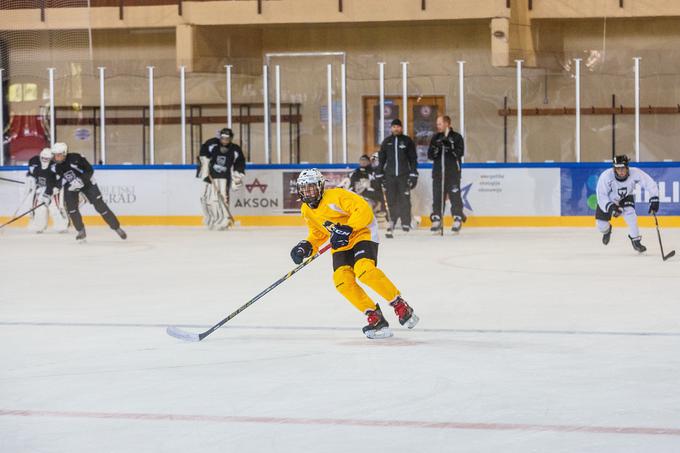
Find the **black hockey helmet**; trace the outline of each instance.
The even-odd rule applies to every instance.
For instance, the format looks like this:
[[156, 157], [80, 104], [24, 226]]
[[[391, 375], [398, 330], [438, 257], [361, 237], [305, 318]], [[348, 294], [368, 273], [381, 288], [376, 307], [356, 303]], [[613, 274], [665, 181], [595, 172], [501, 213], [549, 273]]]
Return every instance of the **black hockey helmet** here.
[[624, 168], [622, 167], [628, 168], [629, 166], [629, 158], [625, 155], [618, 155], [613, 158], [613, 166], [616, 168]]
[[[619, 155], [614, 157], [613, 163], [615, 178], [620, 181], [624, 181], [628, 178], [629, 174], [629, 158], [625, 155]], [[624, 172], [622, 174], [618, 171], [623, 168]]]

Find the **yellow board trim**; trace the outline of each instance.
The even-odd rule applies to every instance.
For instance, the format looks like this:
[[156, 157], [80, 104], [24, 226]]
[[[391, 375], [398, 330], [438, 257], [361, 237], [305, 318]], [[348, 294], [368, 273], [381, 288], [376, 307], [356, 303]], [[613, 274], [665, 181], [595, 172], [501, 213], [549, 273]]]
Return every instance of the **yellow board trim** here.
[[[465, 224], [465, 228], [472, 227], [595, 227], [595, 221], [594, 216], [470, 216]], [[202, 216], [118, 216], [123, 226], [202, 226]], [[236, 216], [237, 223], [241, 226], [305, 226], [302, 217], [294, 215], [278, 215], [276, 216]], [[668, 228], [680, 228], [680, 216], [665, 216], [659, 218], [660, 226]], [[104, 220], [98, 216], [83, 216], [84, 223], [89, 226], [106, 226]], [[654, 219], [650, 216], [641, 216], [638, 223], [642, 227], [654, 227]], [[28, 223], [28, 218], [23, 218], [6, 227], [26, 227]], [[428, 227], [432, 224], [427, 216], [422, 216], [421, 228]], [[613, 226], [625, 226], [625, 223], [621, 217], [612, 220]], [[0, 216], [0, 224], [12, 219], [7, 216]], [[452, 222], [451, 217], [445, 217], [445, 225], [450, 226]]]

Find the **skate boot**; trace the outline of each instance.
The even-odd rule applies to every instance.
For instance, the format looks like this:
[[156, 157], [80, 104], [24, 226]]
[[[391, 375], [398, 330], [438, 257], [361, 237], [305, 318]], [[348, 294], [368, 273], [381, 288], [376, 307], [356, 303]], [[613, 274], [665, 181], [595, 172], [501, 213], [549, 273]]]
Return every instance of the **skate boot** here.
[[453, 220], [452, 232], [457, 233], [459, 233], [462, 227], [462, 218], [457, 216], [456, 216]]
[[645, 246], [641, 244], [641, 237], [639, 236], [635, 238], [633, 238], [629, 236], [630, 239], [633, 247], [637, 252], [642, 253], [646, 251], [647, 250]]
[[430, 216], [432, 224], [430, 231], [435, 232], [439, 231], [442, 227], [441, 218], [439, 215], [434, 214]]
[[120, 238], [124, 240], [127, 239], [127, 235], [125, 231], [121, 228], [120, 227], [115, 230], [115, 231], [119, 236]]
[[85, 229], [77, 231], [77, 233], [76, 238], [75, 238], [78, 243], [85, 243], [86, 239], [86, 232]]
[[363, 329], [363, 333], [370, 339], [379, 339], [391, 337], [393, 335], [388, 323], [385, 319], [380, 308], [376, 303], [376, 309], [371, 311], [370, 310], [366, 313], [368, 317], [368, 324]]
[[397, 316], [401, 325], [411, 329], [419, 322], [419, 317], [415, 315], [413, 309], [399, 296], [390, 304], [394, 309], [395, 313]]
[[602, 241], [602, 243], [607, 246], [610, 241], [612, 230], [612, 228], [611, 223], [607, 232], [603, 234]]
[[402, 225], [402, 230], [407, 233], [410, 232], [411, 228], [410, 225], [406, 224], [408, 225]]

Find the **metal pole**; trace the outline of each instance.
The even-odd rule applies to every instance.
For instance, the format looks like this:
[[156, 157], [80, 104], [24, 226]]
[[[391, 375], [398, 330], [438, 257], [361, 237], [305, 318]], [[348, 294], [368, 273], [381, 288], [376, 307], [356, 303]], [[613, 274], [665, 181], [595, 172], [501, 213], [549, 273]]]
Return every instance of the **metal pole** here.
[[635, 65], [634, 69], [635, 73], [635, 148], [636, 162], [640, 162], [640, 63], [641, 57], [635, 57], [634, 60]]
[[342, 62], [341, 67], [341, 86], [342, 120], [342, 139], [343, 163], [347, 164], [348, 160], [348, 153], [347, 130], [347, 98], [346, 75], [346, 64]]
[[408, 66], [409, 62], [401, 62], [402, 68], [402, 92], [403, 124], [403, 131], [404, 135], [408, 135]]
[[384, 115], [385, 98], [384, 87], [384, 70], [385, 62], [379, 62], [379, 86], [380, 84], [379, 93], [379, 116], [380, 120], [379, 127], [379, 138], [380, 144], [384, 139], [385, 134], [384, 125], [385, 120]]
[[53, 146], [55, 142], [55, 118], [54, 95], [54, 74], [55, 68], [48, 68], [49, 84], [49, 91], [50, 113], [50, 146]]
[[464, 76], [464, 67], [465, 61], [458, 61], [459, 75], [459, 125], [460, 133], [464, 139], [466, 137], [465, 128], [465, 115]]
[[151, 165], [155, 165], [155, 153], [154, 114], [154, 66], [148, 66], [149, 98], [149, 161]]
[[281, 96], [280, 73], [280, 66], [276, 64], [275, 69], [275, 79], [276, 101], [276, 136], [277, 158], [277, 163], [281, 164]]
[[522, 66], [523, 60], [515, 60], [516, 64], [516, 77], [517, 105], [517, 119], [516, 146], [518, 162], [521, 163], [522, 161], [522, 84], [521, 86], [522, 78]]
[[105, 102], [105, 67], [98, 67], [99, 75], [100, 103], [100, 137], [101, 159], [102, 164], [106, 164], [106, 133], [105, 129], [106, 125]]
[[269, 110], [268, 77], [268, 66], [263, 64], [263, 97], [264, 119], [264, 143], [265, 163], [270, 164], [269, 141], [269, 131], [270, 123]]
[[226, 88], [227, 110], [227, 127], [231, 129], [232, 127], [232, 75], [231, 73], [232, 65], [225, 65], [226, 71]]
[[180, 97], [181, 119], [181, 145], [182, 165], [186, 164], [186, 97], [186, 93], [185, 66], [180, 66]]
[[4, 140], [4, 86], [3, 75], [4, 69], [0, 67], [0, 167], [5, 165]]
[[576, 124], [575, 129], [575, 148], [576, 162], [581, 162], [581, 124], [580, 89], [580, 64], [582, 60], [578, 58], [574, 59], [575, 63], [575, 120]]
[[332, 100], [333, 100], [332, 93], [332, 65], [328, 63], [327, 68], [327, 121], [328, 143], [328, 162], [333, 164], [333, 123]]

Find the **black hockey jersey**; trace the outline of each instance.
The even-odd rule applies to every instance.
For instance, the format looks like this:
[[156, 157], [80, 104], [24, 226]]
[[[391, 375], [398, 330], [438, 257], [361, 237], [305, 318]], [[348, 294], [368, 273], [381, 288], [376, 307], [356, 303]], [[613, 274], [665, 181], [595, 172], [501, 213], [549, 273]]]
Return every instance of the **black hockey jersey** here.
[[[209, 174], [214, 179], [231, 179], [231, 169], [237, 172], [245, 173], [245, 158], [239, 146], [233, 143], [224, 146], [219, 143], [219, 139], [215, 138], [216, 144], [210, 151]], [[212, 140], [211, 138], [206, 144]]]
[[75, 153], [67, 153], [65, 160], [63, 162], [59, 163], [54, 162], [50, 167], [56, 175], [58, 184], [62, 187], [68, 189], [70, 183], [78, 178], [82, 180], [85, 187], [90, 186], [94, 170], [86, 158], [79, 154]]
[[27, 176], [33, 177], [36, 181], [36, 187], [41, 188], [45, 188], [45, 194], [52, 195], [53, 190], [57, 183], [56, 175], [50, 168], [53, 162], [44, 170], [41, 165], [40, 156], [36, 155], [29, 160], [28, 167]]

